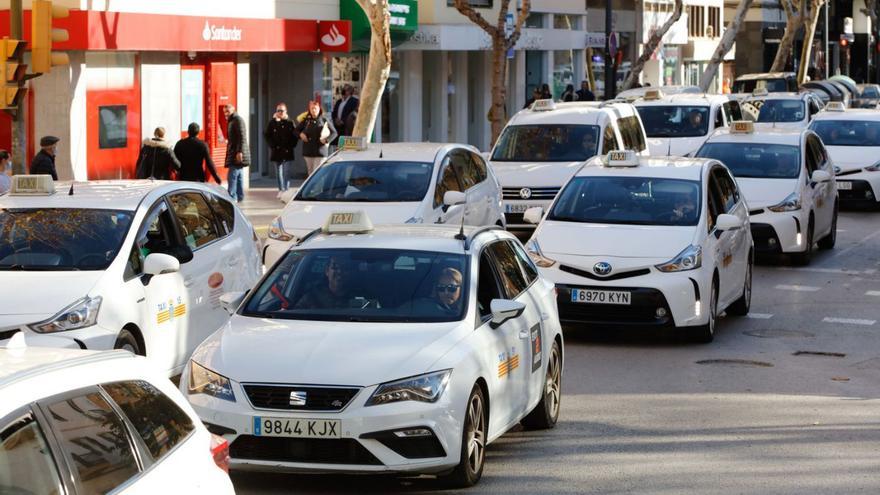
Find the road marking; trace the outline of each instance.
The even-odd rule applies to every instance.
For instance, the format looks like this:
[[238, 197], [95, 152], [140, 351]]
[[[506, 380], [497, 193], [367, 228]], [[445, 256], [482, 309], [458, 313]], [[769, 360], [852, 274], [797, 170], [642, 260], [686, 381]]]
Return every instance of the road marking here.
[[778, 267], [775, 269], [786, 271], [796, 271], [809, 272], [833, 274], [854, 275], [870, 275], [876, 273], [876, 270], [865, 270], [865, 271], [841, 269], [811, 267], [801, 267], [797, 268], [793, 267]]
[[818, 287], [807, 286], [797, 285], [776, 285], [775, 289], [779, 290], [783, 290], [805, 292], [813, 292], [818, 291], [821, 289]]
[[856, 242], [851, 246], [845, 249], [837, 251], [831, 256], [838, 257], [846, 254], [850, 252], [855, 249], [860, 247], [868, 241], [878, 235], [880, 235], [880, 231], [875, 231], [875, 232], [865, 237], [861, 240]]
[[878, 272], [877, 271], [876, 269], [867, 269], [862, 272], [867, 275], [872, 275]]
[[868, 291], [864, 294], [867, 296], [871, 296], [880, 297], [880, 291]]
[[773, 314], [755, 313], [749, 313], [746, 318], [755, 319], [769, 319], [773, 317]]
[[832, 323], [849, 324], [856, 325], [871, 326], [875, 324], [877, 320], [858, 319], [842, 318], [826, 317], [821, 321], [828, 323]]

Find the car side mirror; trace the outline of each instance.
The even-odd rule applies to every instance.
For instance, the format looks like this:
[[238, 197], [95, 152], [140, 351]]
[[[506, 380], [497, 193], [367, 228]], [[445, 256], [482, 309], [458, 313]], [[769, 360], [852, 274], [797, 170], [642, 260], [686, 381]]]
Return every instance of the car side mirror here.
[[280, 199], [281, 203], [287, 204], [295, 197], [299, 190], [299, 188], [290, 188], [281, 194]]
[[742, 227], [743, 221], [738, 217], [734, 215], [728, 214], [720, 214], [716, 220], [716, 229], [721, 232], [726, 231], [732, 230], [736, 230]]
[[243, 301], [248, 292], [246, 291], [237, 291], [235, 292], [228, 292], [221, 295], [219, 299], [219, 302], [222, 308], [230, 315], [234, 314]]
[[544, 212], [542, 207], [529, 207], [523, 214], [523, 220], [525, 223], [532, 224], [536, 225], [540, 223], [543, 217]]
[[826, 171], [822, 170], [815, 170], [811, 176], [811, 180], [816, 183], [820, 183], [829, 182], [832, 178], [831, 174]]
[[144, 259], [144, 264], [143, 271], [146, 275], [155, 276], [164, 274], [175, 273], [180, 270], [180, 263], [177, 258], [168, 254], [160, 253], [151, 253]]
[[519, 317], [524, 312], [525, 304], [516, 301], [504, 299], [493, 299], [490, 304], [490, 306], [492, 317], [490, 321], [490, 325], [492, 328], [496, 328], [508, 320]]
[[466, 195], [464, 192], [456, 191], [446, 191], [443, 197], [443, 201], [444, 205], [448, 207], [467, 203], [466, 202]]

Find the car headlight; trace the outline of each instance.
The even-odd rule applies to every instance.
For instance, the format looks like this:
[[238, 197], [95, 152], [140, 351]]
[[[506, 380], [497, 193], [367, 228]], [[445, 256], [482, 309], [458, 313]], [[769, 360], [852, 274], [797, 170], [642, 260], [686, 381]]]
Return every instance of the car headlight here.
[[556, 261], [545, 256], [544, 256], [536, 239], [532, 238], [527, 242], [525, 246], [528, 254], [538, 267], [547, 268], [554, 266]]
[[378, 386], [376, 390], [364, 405], [371, 406], [404, 401], [415, 401], [432, 403], [439, 400], [448, 383], [452, 370], [448, 369], [402, 379], [397, 381], [384, 383]]
[[284, 242], [288, 242], [294, 240], [294, 236], [286, 232], [283, 227], [282, 221], [280, 216], [274, 219], [270, 225], [268, 232], [268, 237], [272, 239]]
[[768, 207], [769, 210], [775, 212], [784, 212], [795, 211], [801, 209], [801, 204], [799, 194], [796, 192], [791, 194], [778, 204], [773, 206]]
[[880, 162], [878, 162], [870, 166], [864, 168], [865, 171], [873, 172], [877, 172], [880, 171]]
[[235, 399], [230, 380], [223, 376], [202, 366], [194, 361], [190, 359], [190, 369], [188, 389], [189, 394], [204, 394], [235, 403]]
[[700, 246], [692, 245], [686, 248], [673, 259], [665, 263], [654, 266], [662, 272], [676, 272], [696, 269], [701, 267], [702, 257], [702, 249]]
[[96, 322], [102, 301], [102, 297], [99, 296], [95, 297], [85, 297], [70, 305], [48, 320], [30, 325], [31, 329], [39, 333], [52, 333], [73, 330], [88, 327], [96, 324]]

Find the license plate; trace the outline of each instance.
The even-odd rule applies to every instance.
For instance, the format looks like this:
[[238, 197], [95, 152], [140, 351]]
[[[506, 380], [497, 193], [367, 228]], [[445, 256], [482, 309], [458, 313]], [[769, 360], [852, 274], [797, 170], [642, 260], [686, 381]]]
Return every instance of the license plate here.
[[516, 214], [524, 213], [528, 208], [532, 206], [532, 205], [521, 203], [506, 203], [505, 206], [505, 213], [509, 213]]
[[253, 421], [254, 436], [273, 437], [316, 438], [341, 438], [341, 420], [306, 419], [267, 417], [254, 416]]
[[842, 181], [844, 182], [837, 182], [837, 188], [840, 190], [852, 190], [852, 182], [846, 181]]
[[582, 289], [571, 289], [571, 301], [575, 303], [609, 304], [624, 305], [631, 305], [631, 293], [624, 291], [587, 290]]

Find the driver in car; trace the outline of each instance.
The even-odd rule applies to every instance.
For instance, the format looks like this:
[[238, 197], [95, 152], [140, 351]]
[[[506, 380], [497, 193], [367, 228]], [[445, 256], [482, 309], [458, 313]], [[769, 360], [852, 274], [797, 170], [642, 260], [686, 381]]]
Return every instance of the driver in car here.
[[692, 218], [696, 210], [696, 205], [691, 194], [678, 194], [675, 198], [673, 213], [673, 220], [679, 222], [686, 221]]
[[692, 129], [696, 130], [701, 129], [702, 125], [702, 118], [703, 120], [702, 113], [698, 110], [692, 110], [689, 114], [689, 124]]
[[417, 301], [416, 307], [416, 311], [420, 313], [437, 313], [454, 314], [460, 311], [463, 276], [461, 272], [454, 268], [448, 267], [441, 270], [432, 289], [432, 297]]
[[338, 256], [334, 256], [329, 259], [324, 271], [325, 283], [305, 295], [296, 303], [296, 309], [316, 309], [349, 308], [352, 300], [351, 289], [351, 280], [352, 270], [349, 262]]

